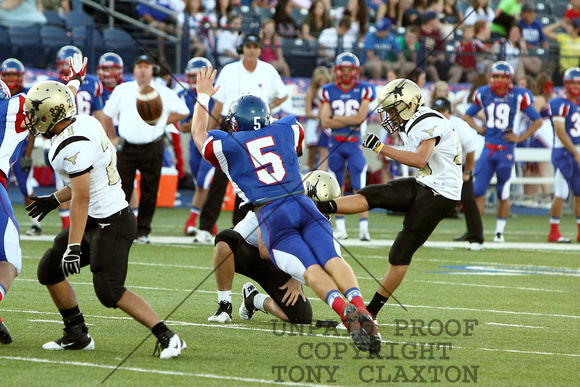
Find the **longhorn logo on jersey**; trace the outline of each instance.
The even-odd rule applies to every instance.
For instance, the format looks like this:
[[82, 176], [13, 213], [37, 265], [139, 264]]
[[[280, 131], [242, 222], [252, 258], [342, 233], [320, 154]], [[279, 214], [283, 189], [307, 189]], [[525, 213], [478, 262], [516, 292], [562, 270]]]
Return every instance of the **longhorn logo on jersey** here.
[[70, 157], [71, 158], [66, 158], [63, 160], [71, 162], [74, 165], [76, 165], [76, 160], [80, 152], [79, 150], [75, 155]]

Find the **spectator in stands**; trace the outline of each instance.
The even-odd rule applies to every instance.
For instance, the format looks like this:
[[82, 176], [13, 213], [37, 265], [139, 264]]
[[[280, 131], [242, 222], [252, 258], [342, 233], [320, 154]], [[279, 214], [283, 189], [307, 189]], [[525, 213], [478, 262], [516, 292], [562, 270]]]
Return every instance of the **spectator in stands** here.
[[405, 61], [401, 67], [401, 74], [394, 79], [404, 77], [412, 71], [417, 65], [417, 53], [420, 49], [420, 44], [418, 39], [419, 35], [419, 30], [417, 26], [412, 25], [405, 28], [405, 34], [396, 38], [402, 51]]
[[431, 81], [439, 81], [439, 74], [437, 70], [437, 66], [444, 63], [445, 59], [443, 37], [439, 29], [439, 18], [437, 12], [433, 11], [429, 11], [422, 16], [423, 23], [419, 28], [420, 35], [423, 39], [423, 43], [425, 47], [425, 51], [427, 67], [426, 66], [427, 78]]
[[528, 54], [526, 42], [522, 38], [520, 24], [513, 24], [509, 29], [508, 38], [500, 38], [494, 45], [493, 49], [496, 54], [511, 65], [515, 72], [514, 78], [518, 79], [525, 74], [525, 70], [523, 56], [527, 56]]
[[[488, 75], [488, 71], [484, 72], [479, 72], [476, 76], [470, 88], [456, 93], [455, 101], [452, 101], [452, 108], [458, 116], [462, 117], [465, 113], [465, 112], [473, 102], [474, 95], [476, 90], [480, 87], [488, 84], [489, 79]], [[478, 126], [482, 126], [482, 121], [485, 117], [483, 112], [479, 112], [479, 114], [473, 118]]]
[[[438, 29], [442, 36], [442, 38], [452, 33], [454, 25], [448, 23], [444, 17], [444, 0], [427, 0], [427, 7], [424, 14], [432, 11], [436, 13], [439, 20], [439, 25]], [[422, 24], [419, 19], [417, 19], [418, 25]]]
[[544, 48], [545, 50], [549, 49], [549, 44], [544, 34], [542, 25], [536, 18], [536, 12], [535, 5], [526, 2], [522, 7], [521, 14], [521, 18], [518, 22], [521, 28], [523, 37], [527, 44], [528, 48]]
[[204, 56], [206, 57], [211, 56], [214, 50], [215, 38], [211, 26], [216, 27], [217, 21], [215, 14], [207, 13], [201, 0], [187, 0], [185, 11], [178, 15], [178, 25], [183, 26], [186, 19], [189, 23], [190, 47], [192, 57]]
[[[318, 92], [321, 87], [326, 84], [332, 82], [332, 76], [327, 67], [319, 66], [314, 69], [310, 83], [305, 96], [305, 114], [306, 122], [304, 126], [305, 134], [304, 140], [308, 150], [308, 155], [307, 166], [310, 171], [317, 169], [328, 170], [328, 145], [322, 147], [319, 140], [323, 137], [321, 133], [326, 129], [320, 127], [318, 116], [320, 104], [320, 100], [318, 96]], [[317, 154], [320, 160], [316, 163]]]
[[351, 25], [351, 21], [350, 17], [346, 16], [341, 18], [337, 26], [326, 29], [322, 31], [318, 40], [319, 46], [319, 63], [329, 68], [333, 66], [336, 57], [343, 52], [348, 51], [352, 51], [356, 43], [356, 39], [352, 35], [348, 34]]
[[268, 18], [262, 21], [260, 30], [263, 46], [260, 57], [260, 60], [271, 64], [278, 72], [283, 77], [290, 77], [290, 69], [284, 57], [280, 41], [276, 33], [276, 25], [273, 19]]
[[568, 8], [564, 13], [563, 17], [566, 19], [573, 20], [577, 18], [580, 18], [580, 0], [570, 0], [570, 4]]
[[440, 80], [440, 81], [435, 82], [432, 92], [426, 95], [425, 96], [425, 106], [429, 106], [433, 108], [433, 103], [438, 99], [442, 98], [448, 100], [454, 100], [454, 93], [450, 91], [449, 83]]
[[300, 36], [302, 39], [313, 40], [317, 40], [323, 30], [332, 27], [332, 22], [325, 4], [324, 0], [314, 0], [309, 10], [307, 15], [304, 19], [300, 28]]
[[462, 40], [455, 42], [455, 50], [451, 60], [454, 63], [449, 70], [449, 83], [453, 84], [459, 82], [463, 79], [468, 83], [472, 82], [478, 71], [476, 63], [479, 64], [486, 61], [488, 65], [492, 62], [477, 54], [482, 53], [493, 54], [493, 50], [481, 41], [489, 39], [490, 32], [488, 23], [485, 21], [479, 21], [473, 26], [464, 26]]
[[2, 0], [0, 7], [0, 26], [8, 27], [17, 26], [21, 27], [36, 26], [40, 26], [46, 24], [47, 20], [39, 8], [36, 0]]
[[280, 37], [285, 38], [295, 38], [298, 36], [298, 32], [299, 28], [296, 22], [291, 15], [292, 10], [294, 6], [290, 0], [281, 0], [277, 3], [275, 12], [272, 18], [276, 24], [276, 32]]
[[[564, 73], [568, 68], [577, 67], [579, 63], [578, 59], [580, 56], [580, 18], [578, 18], [571, 20], [564, 18], [557, 22], [544, 27], [544, 32], [547, 38], [558, 43], [560, 47], [560, 52], [559, 69], [560, 73]], [[556, 30], [561, 27], [565, 28], [566, 33], [557, 33]]]
[[229, 19], [229, 15], [230, 15], [233, 9], [233, 5], [231, 0], [217, 0], [215, 6], [211, 12], [214, 14], [217, 21], [217, 26], [221, 28], [228, 28]]
[[416, 25], [420, 18], [426, 10], [427, 5], [425, 0], [413, 0], [412, 6], [405, 11], [403, 17], [403, 26], [406, 27], [412, 25]]
[[[155, 8], [149, 6], [145, 3], [138, 3], [136, 7], [137, 13], [140, 19], [151, 27], [170, 34], [175, 32], [177, 20], [172, 16]], [[151, 4], [166, 8], [168, 11], [181, 12], [185, 9], [185, 1], [175, 2], [161, 0], [148, 0]], [[160, 42], [158, 45], [158, 60], [162, 62], [166, 62], [165, 45]], [[164, 38], [158, 36], [156, 40], [163, 42]]]
[[258, 7], [270, 9], [275, 8], [277, 3], [277, 0], [256, 0], [253, 2], [252, 3], [254, 7]]
[[238, 47], [242, 40], [241, 36], [242, 34], [242, 16], [232, 12], [228, 17], [228, 29], [220, 30], [217, 38], [216, 49], [217, 60], [222, 67], [231, 62], [239, 60], [240, 56], [238, 52]]
[[378, 9], [376, 15], [376, 20], [379, 20], [383, 18], [387, 18], [392, 21], [393, 26], [398, 27], [403, 26], [403, 3], [408, 0], [385, 0]]
[[370, 22], [375, 22], [376, 20], [380, 20], [380, 18], [377, 18], [377, 14], [379, 9], [385, 4], [385, 0], [365, 0], [369, 21]]
[[41, 0], [39, 6], [40, 11], [44, 12], [46, 10], [51, 11], [63, 17], [71, 10], [71, 5], [69, 0]]
[[465, 11], [465, 16], [464, 25], [474, 25], [476, 22], [481, 20], [486, 21], [489, 23], [494, 22], [495, 14], [489, 3], [490, 3], [490, 0], [471, 0], [471, 4]]
[[444, 16], [443, 18], [446, 23], [450, 25], [456, 26], [463, 21], [463, 14], [459, 8], [456, 0], [444, 0], [444, 5], [443, 12]]
[[346, 6], [335, 9], [335, 18], [340, 21], [344, 17], [350, 17], [351, 25], [348, 32], [356, 41], [363, 40], [367, 32], [368, 12], [365, 0], [349, 0]]
[[495, 12], [495, 17], [490, 27], [492, 32], [492, 37], [507, 37], [510, 29], [513, 24], [517, 24], [520, 18], [522, 6], [521, 4], [526, 0], [501, 0], [498, 5]]
[[391, 23], [390, 19], [384, 18], [378, 21], [374, 26], [374, 31], [369, 31], [364, 41], [363, 54], [361, 60], [364, 64], [363, 69], [365, 75], [371, 79], [381, 79], [386, 78], [388, 70], [392, 67], [399, 67], [405, 60], [395, 36], [391, 31]]

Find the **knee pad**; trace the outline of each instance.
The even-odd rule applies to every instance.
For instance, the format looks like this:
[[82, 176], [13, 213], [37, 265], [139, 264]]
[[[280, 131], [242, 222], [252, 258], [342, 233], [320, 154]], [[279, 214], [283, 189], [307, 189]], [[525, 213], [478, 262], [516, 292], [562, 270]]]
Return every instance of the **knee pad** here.
[[393, 245], [390, 250], [389, 255], [389, 263], [392, 265], [409, 265], [415, 252], [423, 243], [414, 236], [414, 232], [406, 231], [401, 231], [398, 235]]
[[226, 229], [221, 231], [216, 235], [214, 243], [216, 246], [218, 242], [222, 241], [228, 244], [232, 252], [236, 252], [242, 238], [239, 233], [231, 229]]
[[104, 273], [95, 273], [93, 278], [94, 288], [96, 294], [98, 299], [105, 307], [110, 308], [116, 308], [118, 302], [123, 295], [126, 289], [123, 285], [115, 286], [107, 279], [107, 275]]
[[38, 266], [37, 271], [37, 276], [39, 283], [46, 286], [55, 284], [61, 282], [65, 277], [62, 270], [56, 270], [54, 266], [58, 267], [60, 264], [62, 259], [62, 255], [58, 254], [51, 246], [45, 253], [41, 259]]

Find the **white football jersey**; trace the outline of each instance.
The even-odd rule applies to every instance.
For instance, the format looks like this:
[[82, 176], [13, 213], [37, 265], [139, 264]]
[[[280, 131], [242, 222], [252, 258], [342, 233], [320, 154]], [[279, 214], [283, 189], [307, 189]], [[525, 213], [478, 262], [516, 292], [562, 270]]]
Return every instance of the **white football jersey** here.
[[123, 209], [128, 206], [117, 169], [116, 151], [98, 120], [92, 116], [84, 115], [77, 115], [74, 122], [54, 138], [48, 155], [51, 166], [68, 187], [72, 177], [88, 172], [90, 173], [90, 194], [88, 215], [95, 218], [105, 218]]
[[463, 182], [462, 177], [462, 151], [460, 142], [451, 122], [439, 113], [427, 107], [420, 107], [406, 124], [404, 133], [400, 133], [406, 150], [415, 153], [421, 142], [433, 138], [438, 138], [434, 150], [425, 167], [419, 170], [420, 175], [416, 177], [420, 182], [436, 191], [444, 197], [454, 200], [460, 200]]

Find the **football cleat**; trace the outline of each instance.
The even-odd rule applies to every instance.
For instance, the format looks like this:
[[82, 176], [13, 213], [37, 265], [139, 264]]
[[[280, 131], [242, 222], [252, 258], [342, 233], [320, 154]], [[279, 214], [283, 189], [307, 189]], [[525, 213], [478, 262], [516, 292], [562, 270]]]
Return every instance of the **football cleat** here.
[[370, 235], [368, 231], [366, 232], [359, 232], [359, 237], [361, 241], [371, 241]]
[[239, 311], [239, 315], [242, 320], [249, 320], [253, 319], [254, 314], [257, 309], [253, 304], [254, 298], [259, 292], [253, 284], [248, 282], [249, 283], [244, 284], [242, 288], [243, 302], [240, 306]]
[[344, 240], [348, 239], [348, 235], [346, 231], [335, 230], [334, 233], [334, 238], [338, 240]]
[[181, 354], [181, 351], [187, 348], [186, 343], [176, 334], [170, 330], [169, 330], [158, 339], [155, 349], [154, 354], [155, 356], [158, 351], [160, 359], [171, 359], [177, 357]]
[[377, 354], [380, 352], [382, 345], [382, 339], [377, 326], [370, 313], [366, 310], [362, 310], [359, 314], [359, 322], [364, 330], [368, 335], [370, 339], [369, 354]]
[[483, 249], [483, 244], [475, 242], [470, 242], [469, 247], [468, 245], [468, 250], [471, 251], [482, 251]]
[[193, 241], [194, 243], [207, 244], [213, 244], [214, 242], [214, 237], [207, 231], [203, 230], [199, 230]]
[[86, 326], [83, 326], [80, 331], [77, 329], [73, 330], [67, 327], [64, 330], [64, 336], [57, 340], [46, 343], [41, 347], [45, 350], [94, 350], [95, 346], [94, 340], [87, 332]]
[[548, 242], [557, 243], [571, 243], [571, 239], [563, 236], [564, 235], [558, 234], [554, 235], [550, 234], [548, 237]]
[[42, 234], [42, 230], [40, 227], [32, 225], [30, 229], [26, 231], [26, 235], [31, 236], [41, 236]]
[[213, 316], [208, 317], [208, 322], [212, 322], [225, 323], [232, 321], [232, 306], [231, 302], [225, 301], [220, 301], [218, 309]]
[[371, 346], [371, 339], [369, 335], [361, 325], [357, 309], [353, 304], [347, 304], [342, 314], [343, 316], [343, 322], [347, 329], [354, 343], [359, 350], [366, 352], [368, 352]]
[[3, 344], [10, 344], [12, 341], [11, 335], [8, 329], [0, 317], [0, 343]]
[[504, 243], [505, 241], [503, 233], [499, 233], [499, 232], [495, 234], [494, 238], [494, 242], [499, 243]]
[[142, 236], [138, 236], [134, 241], [134, 243], [142, 245], [149, 244], [150, 244], [150, 240], [148, 235], [140, 235]]

